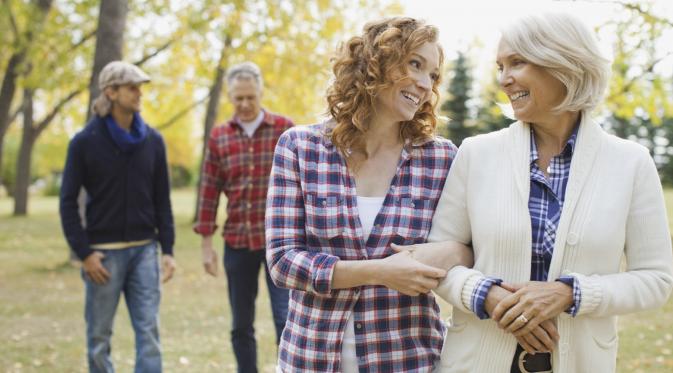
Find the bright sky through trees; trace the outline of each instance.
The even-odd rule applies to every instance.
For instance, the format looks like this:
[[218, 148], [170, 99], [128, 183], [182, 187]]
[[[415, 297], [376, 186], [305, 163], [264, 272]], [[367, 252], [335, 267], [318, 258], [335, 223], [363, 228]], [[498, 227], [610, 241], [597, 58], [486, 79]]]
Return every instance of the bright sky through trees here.
[[[557, 10], [575, 14], [593, 28], [628, 17], [628, 13], [617, 1], [605, 0], [581, 0], [577, 1], [567, 0], [478, 0], [456, 1], [414, 0], [398, 0], [405, 10], [404, 14], [424, 20], [439, 27], [441, 42], [449, 60], [455, 58], [456, 51], [470, 49], [471, 57], [476, 58], [477, 70], [483, 72], [492, 66], [499, 36], [499, 26], [510, 19], [532, 12]], [[662, 74], [670, 76], [673, 72], [673, 27], [666, 37], [662, 38], [661, 48], [657, 48], [662, 55], [669, 54], [667, 60], [657, 66]], [[656, 14], [664, 18], [673, 19], [673, 0], [652, 0], [651, 3]], [[600, 33], [601, 44], [610, 52], [614, 34], [609, 31], [609, 27]], [[477, 39], [482, 47], [478, 50], [473, 50]]]

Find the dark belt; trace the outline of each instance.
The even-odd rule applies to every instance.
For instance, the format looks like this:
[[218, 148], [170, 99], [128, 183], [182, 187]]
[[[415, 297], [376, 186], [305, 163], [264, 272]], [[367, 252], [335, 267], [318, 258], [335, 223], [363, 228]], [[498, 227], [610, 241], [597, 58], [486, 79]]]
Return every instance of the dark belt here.
[[529, 354], [518, 344], [512, 363], [510, 373], [531, 373], [535, 372], [542, 373], [552, 373], [551, 357], [551, 353], [543, 353]]

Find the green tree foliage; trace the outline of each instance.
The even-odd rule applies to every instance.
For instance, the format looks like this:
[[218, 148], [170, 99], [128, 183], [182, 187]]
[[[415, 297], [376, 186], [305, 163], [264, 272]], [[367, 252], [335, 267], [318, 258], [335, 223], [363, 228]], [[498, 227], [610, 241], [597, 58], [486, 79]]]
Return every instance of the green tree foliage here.
[[492, 76], [496, 78], [492, 78], [482, 85], [480, 103], [477, 113], [476, 124], [476, 131], [479, 133], [486, 133], [499, 130], [506, 127], [515, 120], [506, 117], [503, 113], [503, 108], [499, 107], [499, 103], [504, 105], [508, 103], [508, 98], [500, 88], [496, 71], [492, 71]]
[[464, 53], [460, 51], [452, 64], [449, 81], [448, 94], [446, 99], [441, 106], [441, 112], [448, 117], [448, 122], [444, 134], [459, 147], [464, 139], [474, 134], [475, 130], [473, 122], [470, 118], [470, 112], [469, 105], [472, 80], [469, 63]]
[[664, 64], [670, 64], [673, 57], [658, 48], [665, 34], [673, 28], [673, 20], [659, 16], [649, 3], [621, 4], [627, 10], [625, 17], [604, 26], [605, 29], [613, 30], [617, 35], [614, 48], [613, 74], [605, 104], [605, 109], [607, 113], [606, 128], [617, 136], [636, 141], [648, 147], [658, 166], [663, 181], [668, 184], [673, 184], [673, 131], [670, 127], [673, 123], [673, 86], [671, 77], [664, 77], [657, 69]]

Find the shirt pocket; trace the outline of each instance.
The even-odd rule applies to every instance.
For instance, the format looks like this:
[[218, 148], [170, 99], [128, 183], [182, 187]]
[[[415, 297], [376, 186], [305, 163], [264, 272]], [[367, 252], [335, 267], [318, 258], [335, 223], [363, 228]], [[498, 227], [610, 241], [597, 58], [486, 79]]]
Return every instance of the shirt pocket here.
[[433, 208], [432, 200], [424, 198], [406, 197], [399, 197], [396, 203], [395, 222], [393, 230], [393, 242], [399, 244], [406, 245], [425, 242], [429, 233], [429, 229], [434, 211]]
[[312, 236], [321, 240], [329, 240], [343, 234], [344, 230], [344, 216], [343, 211], [344, 197], [340, 195], [321, 195], [314, 193], [307, 193], [305, 201], [306, 229], [307, 235]]

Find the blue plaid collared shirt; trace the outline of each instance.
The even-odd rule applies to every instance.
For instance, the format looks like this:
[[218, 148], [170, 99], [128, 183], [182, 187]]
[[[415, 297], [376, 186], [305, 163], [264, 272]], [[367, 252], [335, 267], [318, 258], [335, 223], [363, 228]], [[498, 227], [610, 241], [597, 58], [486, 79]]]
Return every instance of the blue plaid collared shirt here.
[[[557, 228], [559, 223], [563, 205], [567, 183], [569, 178], [571, 162], [579, 127], [577, 125], [560, 154], [552, 158], [548, 167], [548, 179], [539, 168], [536, 162], [539, 157], [532, 129], [530, 137], [530, 191], [528, 205], [531, 218], [532, 234], [531, 281], [546, 281], [548, 277], [548, 271], [551, 263]], [[486, 277], [479, 282], [473, 291], [470, 308], [481, 320], [489, 317], [485, 310], [484, 303], [489, 290], [492, 285], [502, 283], [501, 279]], [[562, 276], [556, 280], [573, 287], [574, 304], [566, 312], [575, 317], [580, 306], [581, 295], [579, 285], [575, 281], [573, 276]]]
[[457, 148], [445, 139], [434, 139], [421, 144], [407, 144], [402, 151], [397, 171], [367, 241], [363, 240], [363, 231], [358, 216], [355, 182], [338, 148], [332, 144], [321, 125], [287, 130], [280, 138], [275, 151], [267, 201], [266, 224], [267, 260], [272, 278], [276, 285], [290, 289], [288, 317], [279, 345], [279, 368], [285, 372], [305, 371], [340, 372], [341, 342], [349, 315], [354, 318], [357, 357], [360, 369], [372, 372], [429, 372], [440, 356], [444, 329], [438, 306], [432, 293], [415, 296], [407, 296], [383, 286], [364, 286], [348, 289], [331, 289], [333, 268], [338, 260], [363, 260], [384, 258], [392, 254], [390, 243], [409, 244], [425, 242], [430, 229], [432, 218]]

